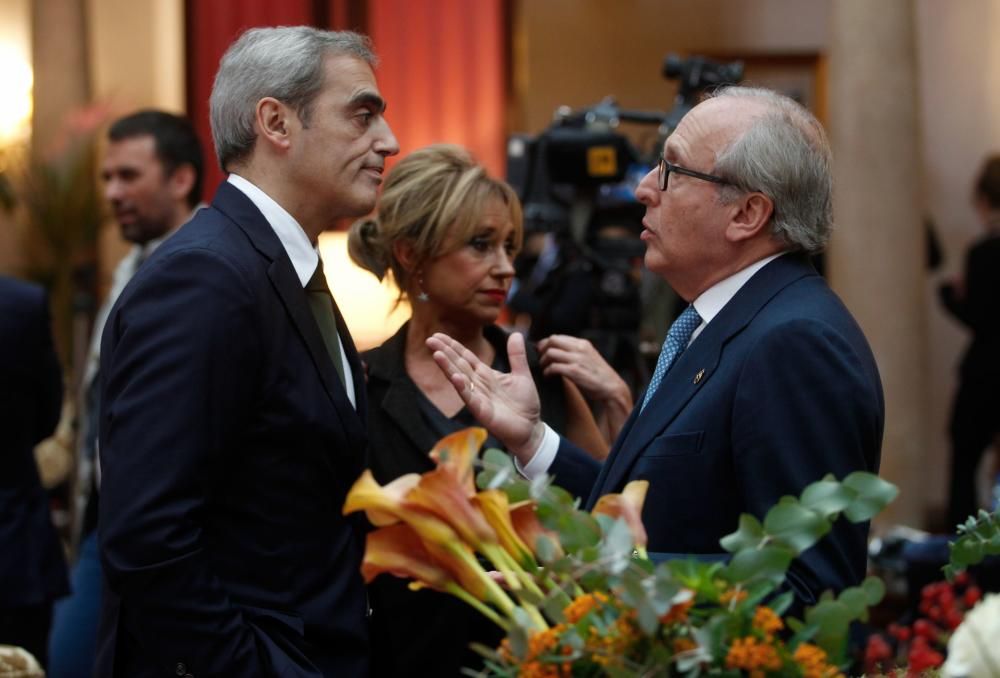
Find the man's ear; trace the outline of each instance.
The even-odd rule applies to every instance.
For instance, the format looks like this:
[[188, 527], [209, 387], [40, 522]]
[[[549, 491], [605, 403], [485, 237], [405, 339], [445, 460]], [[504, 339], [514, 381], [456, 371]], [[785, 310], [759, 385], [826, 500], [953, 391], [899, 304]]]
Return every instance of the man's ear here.
[[760, 192], [751, 192], [741, 197], [731, 205], [733, 210], [729, 224], [726, 230], [726, 238], [732, 242], [744, 241], [758, 236], [762, 232], [766, 232], [773, 213], [773, 203], [770, 198]]
[[182, 164], [175, 168], [167, 181], [168, 189], [173, 200], [186, 202], [187, 198], [195, 184], [196, 173], [194, 167], [190, 164]]
[[291, 144], [291, 133], [298, 122], [297, 115], [284, 103], [272, 97], [265, 97], [258, 101], [255, 111], [255, 121], [259, 137], [273, 148], [287, 151]]
[[413, 245], [411, 241], [405, 238], [397, 240], [393, 244], [393, 255], [407, 273], [412, 274], [415, 270], [417, 266], [417, 256]]

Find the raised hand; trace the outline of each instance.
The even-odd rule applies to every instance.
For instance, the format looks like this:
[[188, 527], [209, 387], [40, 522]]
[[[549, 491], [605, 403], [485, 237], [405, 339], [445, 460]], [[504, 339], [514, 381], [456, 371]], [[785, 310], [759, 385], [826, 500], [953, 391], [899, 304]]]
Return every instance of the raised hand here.
[[528, 366], [523, 335], [513, 333], [508, 340], [508, 357], [511, 367], [511, 373], [499, 372], [482, 363], [474, 353], [446, 334], [436, 333], [425, 341], [437, 364], [447, 377], [473, 415], [486, 428], [524, 465], [529, 461], [539, 446], [544, 433], [544, 426], [540, 419], [540, 404], [538, 394]]

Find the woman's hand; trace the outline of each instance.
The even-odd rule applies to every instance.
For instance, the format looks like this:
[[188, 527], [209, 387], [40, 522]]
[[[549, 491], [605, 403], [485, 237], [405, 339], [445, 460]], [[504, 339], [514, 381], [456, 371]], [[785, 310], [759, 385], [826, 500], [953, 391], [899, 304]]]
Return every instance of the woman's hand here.
[[631, 396], [628, 386], [618, 374], [604, 359], [588, 340], [564, 335], [557, 334], [541, 340], [538, 344], [541, 364], [545, 375], [561, 375], [571, 380], [590, 400], [605, 401], [626, 396], [631, 408]]
[[565, 335], [556, 334], [537, 342], [544, 375], [560, 375], [572, 381], [588, 399], [599, 404], [596, 420], [608, 444], [612, 443], [631, 412], [633, 405], [631, 390], [622, 378], [604, 359], [588, 340]]

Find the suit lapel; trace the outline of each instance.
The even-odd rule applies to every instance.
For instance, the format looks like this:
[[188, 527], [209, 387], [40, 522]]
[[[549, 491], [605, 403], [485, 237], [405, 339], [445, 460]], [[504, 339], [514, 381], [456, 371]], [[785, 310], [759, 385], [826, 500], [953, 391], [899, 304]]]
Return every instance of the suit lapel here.
[[358, 412], [366, 412], [363, 371], [353, 342], [338, 308], [334, 306], [343, 345], [353, 373], [358, 410], [352, 406], [340, 381], [311, 311], [302, 285], [282, 244], [266, 220], [249, 198], [226, 181], [219, 187], [212, 205], [229, 216], [246, 234], [255, 248], [269, 261], [267, 274], [295, 328], [304, 342], [323, 386], [332, 402], [344, 429], [353, 447], [363, 449], [366, 435], [363, 416]]
[[763, 306], [783, 288], [795, 280], [807, 275], [816, 275], [816, 271], [803, 255], [787, 254], [772, 261], [754, 275], [723, 308], [686, 350], [680, 354], [666, 375], [640, 417], [636, 406], [629, 421], [633, 425], [624, 427], [596, 483], [587, 505], [592, 505], [602, 494], [618, 491], [623, 487], [634, 464], [655, 437], [661, 434], [706, 385], [717, 370], [727, 343], [747, 326]]
[[433, 466], [426, 454], [438, 440], [421, 415], [416, 400], [420, 395], [416, 386], [407, 375], [404, 362], [405, 345], [408, 326], [408, 322], [402, 326], [398, 332], [380, 347], [367, 353], [371, 378], [387, 382], [388, 386], [381, 402], [376, 404], [393, 420], [429, 469]]

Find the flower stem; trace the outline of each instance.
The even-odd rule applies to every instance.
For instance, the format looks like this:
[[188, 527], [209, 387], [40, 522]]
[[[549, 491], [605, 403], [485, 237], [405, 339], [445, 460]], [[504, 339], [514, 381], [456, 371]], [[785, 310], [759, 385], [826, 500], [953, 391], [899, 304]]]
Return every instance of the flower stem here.
[[510, 622], [499, 616], [495, 610], [480, 601], [466, 591], [457, 584], [453, 582], [449, 582], [445, 587], [445, 591], [459, 598], [476, 609], [500, 627], [506, 632], [510, 630]]

